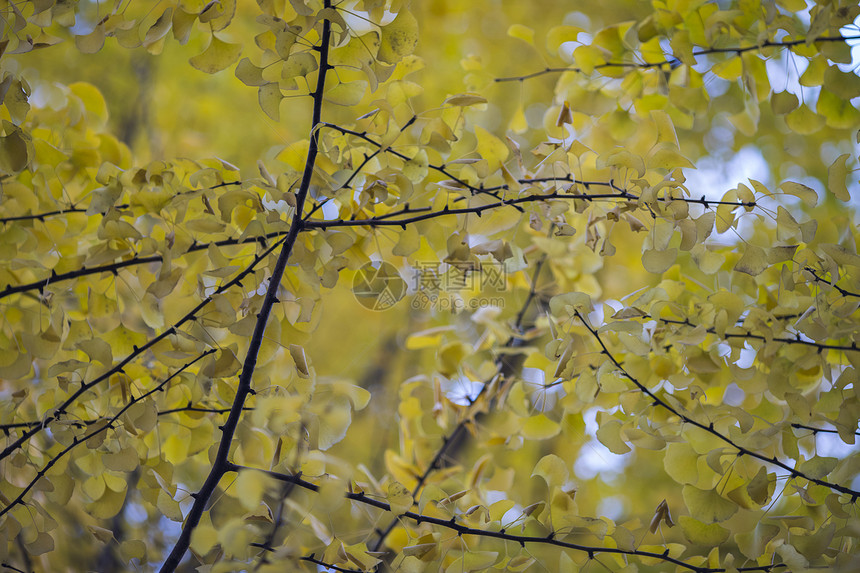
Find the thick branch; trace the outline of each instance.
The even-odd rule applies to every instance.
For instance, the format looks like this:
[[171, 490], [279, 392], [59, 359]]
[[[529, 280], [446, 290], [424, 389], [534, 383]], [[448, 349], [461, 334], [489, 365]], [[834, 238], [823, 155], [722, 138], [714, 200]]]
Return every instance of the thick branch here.
[[[161, 568], [161, 573], [172, 572], [176, 569], [189, 546], [192, 533], [197, 526], [211, 496], [222, 477], [232, 466], [228, 459], [231, 444], [243, 410], [245, 400], [250, 392], [252, 380], [267, 324], [289, 258], [297, 238], [304, 226], [302, 216], [303, 207], [307, 197], [318, 151], [318, 138], [317, 127], [320, 123], [326, 74], [330, 67], [328, 57], [331, 34], [331, 22], [323, 18], [319, 49], [320, 55], [319, 70], [313, 100], [312, 134], [300, 187], [296, 195], [296, 208], [289, 232], [280, 253], [268, 285], [267, 291], [255, 325], [231, 410], [226, 422], [221, 428], [222, 434], [218, 450], [209, 473], [201, 489], [193, 496], [195, 501], [185, 520], [180, 536]], [[324, 8], [330, 8], [331, 0], [324, 0]]]

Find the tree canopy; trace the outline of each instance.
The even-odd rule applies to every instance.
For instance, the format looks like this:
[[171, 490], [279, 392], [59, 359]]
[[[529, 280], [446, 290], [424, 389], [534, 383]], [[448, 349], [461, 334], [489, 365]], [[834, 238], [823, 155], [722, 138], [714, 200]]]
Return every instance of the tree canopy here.
[[836, 0], [633, 1], [271, 0], [3, 1], [0, 55], [0, 557], [2, 571], [524, 571], [855, 571], [859, 569], [860, 267], [857, 223], [860, 81], [858, 3]]

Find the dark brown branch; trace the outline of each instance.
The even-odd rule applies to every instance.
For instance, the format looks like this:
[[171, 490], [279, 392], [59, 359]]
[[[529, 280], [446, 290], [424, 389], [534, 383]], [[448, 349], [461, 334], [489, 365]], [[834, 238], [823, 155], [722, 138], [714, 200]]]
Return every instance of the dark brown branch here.
[[[305, 223], [306, 228], [319, 228], [324, 230], [331, 227], [380, 226], [400, 226], [450, 215], [467, 214], [479, 215], [486, 211], [508, 206], [522, 210], [518, 205], [549, 200], [577, 200], [590, 201], [617, 200], [638, 201], [639, 197], [617, 186], [612, 182], [586, 182], [574, 181], [575, 183], [587, 186], [605, 186], [617, 191], [612, 193], [592, 194], [576, 194], [555, 192], [544, 194], [529, 195], [471, 207], [451, 208], [447, 207], [441, 210], [431, 210], [427, 208], [404, 209], [396, 213], [391, 213], [367, 219], [333, 220], [329, 221], [317, 220], [310, 220]], [[726, 202], [684, 198], [658, 198], [659, 201], [680, 201], [708, 206], [722, 204], [741, 206], [752, 206], [747, 202]], [[391, 218], [395, 215], [421, 213], [412, 216], [395, 219]], [[507, 189], [505, 184], [488, 190]], [[563, 177], [556, 180], [569, 181]]]
[[[761, 50], [771, 47], [782, 47], [787, 48], [808, 43], [806, 38], [784, 42], [767, 40], [760, 44], [733, 48], [720, 48], [710, 47], [693, 50], [693, 56], [727, 53], [739, 56], [743, 53], [750, 51]], [[606, 62], [602, 64], [595, 65], [593, 69], [618, 68], [648, 69], [666, 66], [677, 66], [682, 62], [674, 56], [661, 61], [648, 63], [622, 62]], [[577, 67], [548, 67], [544, 69], [524, 75], [496, 78], [495, 82], [502, 82], [523, 81], [548, 74], [570, 72], [584, 73], [582, 69]], [[814, 39], [812, 43], [825, 42], [831, 42], [860, 39], [860, 36], [845, 36], [829, 37], [825, 36]]]
[[199, 303], [189, 312], [185, 314], [182, 318], [160, 334], [149, 340], [141, 347], [137, 347], [128, 355], [106, 372], [89, 382], [83, 382], [80, 387], [51, 413], [45, 419], [42, 424], [27, 431], [0, 453], [0, 460], [5, 459], [33, 436], [42, 431], [52, 422], [64, 415], [68, 407], [87, 391], [102, 382], [109, 379], [112, 375], [122, 371], [125, 365], [134, 360], [162, 340], [177, 333], [179, 328], [185, 323], [196, 319], [196, 315], [218, 295], [241, 282], [262, 261], [276, 248], [287, 239], [282, 239], [255, 257], [252, 262], [232, 279], [218, 287], [214, 292]]
[[360, 570], [350, 569], [343, 568], [323, 561], [315, 558], [314, 553], [309, 556], [301, 557], [300, 560], [316, 564], [328, 569], [334, 570], [343, 573], [364, 573]]
[[[774, 337], [769, 339], [765, 336], [751, 333], [748, 330], [742, 333], [733, 332], [725, 332], [721, 338], [728, 339], [734, 338], [739, 339], [756, 340], [768, 342], [772, 341], [787, 344], [811, 346], [821, 351], [826, 350], [834, 350], [846, 352], [853, 351], [860, 351], [855, 342], [850, 345], [842, 345], [822, 343], [801, 339], [799, 332], [793, 337]], [[656, 320], [667, 324], [696, 327], [689, 319], [680, 320], [660, 318]], [[717, 334], [714, 327], [707, 327], [706, 332], [710, 334]], [[737, 326], [733, 328], [743, 328]]]
[[[387, 146], [380, 144], [369, 137], [366, 132], [360, 132], [353, 130], [331, 123], [323, 122], [322, 126], [338, 131], [345, 135], [351, 135], [359, 138], [369, 143], [374, 146], [379, 150], [384, 151], [406, 162], [412, 159], [404, 154]], [[457, 177], [447, 170], [444, 164], [441, 165], [429, 164], [428, 168], [436, 171], [455, 181], [473, 194], [487, 194], [502, 199], [495, 190], [504, 188], [502, 186], [492, 189], [488, 189], [473, 186]], [[402, 131], [411, 124], [416, 118], [414, 115], [401, 130]], [[518, 206], [514, 208], [521, 210]]]
[[[222, 414], [230, 412], [230, 408], [213, 408], [189, 405], [156, 412], [160, 416], [182, 412], [188, 412], [209, 413]], [[8, 435], [9, 430], [20, 428], [29, 428], [42, 425], [46, 422], [33, 420], [35, 421], [20, 422], [16, 423], [0, 424], [0, 431], [5, 431]], [[74, 427], [82, 428], [102, 422], [103, 418], [95, 419], [71, 420], [67, 419], [62, 421]], [[245, 410], [250, 411], [255, 408], [246, 407]]]
[[[69, 208], [45, 212], [33, 214], [16, 216], [0, 217], [0, 223], [5, 223], [25, 221], [31, 221], [35, 220], [42, 221], [47, 218], [61, 215], [65, 215], [75, 213], [86, 213], [88, 209], [71, 206]], [[128, 205], [118, 206], [119, 207], [125, 207]]]
[[[449, 455], [450, 451], [460, 446], [466, 435], [467, 425], [473, 416], [467, 414], [463, 416], [453, 431], [444, 438], [442, 443], [430, 463], [418, 478], [412, 493], [413, 498], [417, 497], [421, 489], [431, 474], [442, 467], [442, 460]], [[525, 314], [537, 295], [537, 284], [539, 276], [547, 256], [543, 255], [537, 262], [532, 278], [530, 289], [525, 301], [518, 312], [514, 326], [514, 330], [520, 333], [524, 330]], [[505, 378], [513, 375], [517, 366], [508, 355], [502, 354], [496, 361], [496, 373], [488, 380], [484, 382], [479, 392], [475, 398], [470, 398], [470, 403], [474, 404], [482, 397], [491, 385], [492, 381], [500, 377]], [[379, 551], [387, 537], [398, 523], [398, 519], [393, 519], [386, 528], [380, 531], [372, 550]], [[505, 343], [502, 348], [514, 348], [524, 345], [524, 340], [514, 334]]]
[[[151, 255], [146, 257], [135, 256], [124, 260], [91, 267], [85, 267], [64, 273], [59, 273], [52, 272], [50, 277], [29, 283], [18, 285], [7, 285], [0, 293], [0, 300], [13, 294], [36, 290], [43, 291], [47, 286], [89, 275], [109, 272], [115, 273], [122, 268], [151, 263], [160, 263], [163, 259], [162, 255]], [[237, 238], [225, 239], [208, 243], [199, 243], [195, 242], [187, 249], [183, 255], [198, 251], [205, 250], [214, 245], [218, 247], [229, 246], [247, 245], [256, 242], [266, 246], [268, 239], [284, 236], [286, 231], [277, 231], [258, 236], [241, 239]]]
[[[313, 93], [313, 111], [310, 142], [301, 183], [296, 196], [296, 208], [289, 231], [274, 267], [249, 345], [230, 413], [222, 428], [222, 436], [208, 476], [200, 489], [194, 496], [194, 502], [186, 518], [179, 537], [160, 570], [163, 573], [171, 573], [176, 569], [189, 546], [192, 533], [197, 526], [210, 498], [221, 478], [232, 465], [228, 459], [233, 437], [240, 420], [245, 400], [250, 392], [252, 380], [267, 324], [289, 258], [297, 238], [304, 227], [302, 212], [309, 190], [318, 151], [318, 125], [320, 124], [326, 74], [331, 67], [328, 60], [331, 37], [331, 22], [327, 18], [322, 20], [322, 30], [319, 49], [319, 68], [316, 87]], [[324, 8], [331, 8], [331, 0], [324, 0]]]
[[[663, 553], [659, 553], [634, 549], [630, 550], [613, 547], [587, 546], [561, 540], [563, 532], [556, 532], [542, 537], [511, 534], [504, 529], [497, 531], [479, 529], [458, 523], [456, 516], [446, 519], [432, 517], [410, 511], [408, 511], [396, 517], [406, 518], [418, 524], [427, 523], [456, 532], [460, 536], [464, 535], [508, 541], [517, 543], [523, 547], [527, 544], [549, 545], [586, 553], [591, 558], [599, 554], [613, 554], [651, 558], [670, 563], [697, 573], [719, 573], [727, 570], [721, 568], [699, 567], [669, 555], [668, 549]], [[260, 471], [279, 481], [291, 483], [309, 491], [318, 492], [320, 487], [297, 476], [266, 470], [230, 464], [229, 471], [252, 470]], [[370, 497], [363, 492], [345, 492], [345, 498], [391, 513], [391, 508], [389, 504]], [[782, 563], [762, 566], [735, 569], [739, 571], [770, 571], [776, 568], [785, 567]]]
[[[839, 434], [838, 430], [821, 428], [798, 423], [792, 423], [790, 427], [801, 429], [806, 429], [812, 431], [813, 435], [819, 433], [828, 433]], [[860, 431], [855, 431], [854, 434], [860, 436]]]
[[268, 563], [268, 552], [274, 551], [273, 544], [278, 531], [283, 522], [283, 514], [286, 500], [295, 486], [293, 483], [283, 483], [278, 505], [274, 517], [274, 521], [270, 532], [262, 543], [253, 543], [251, 545], [264, 549], [260, 556], [259, 560], [254, 567], [255, 572], [263, 565]]
[[[346, 181], [341, 185], [340, 189], [351, 189], [350, 184], [359, 174], [365, 165], [366, 165], [375, 157], [389, 148], [385, 147], [377, 146], [377, 149], [369, 155], [366, 154], [362, 162], [353, 172]], [[399, 130], [401, 134], [416, 121], [417, 117], [413, 115]]]
[[585, 319], [578, 310], [574, 310], [575, 314], [602, 349], [601, 353], [605, 355], [619, 371], [641, 391], [654, 401], [651, 405], [661, 407], [679, 418], [684, 422], [701, 429], [729, 445], [738, 451], [738, 456], [746, 455], [768, 464], [777, 466], [788, 472], [794, 478], [798, 477], [808, 481], [851, 496], [853, 504], [860, 496], [860, 492], [844, 486], [809, 476], [786, 464], [775, 457], [770, 458], [737, 444], [730, 438], [715, 429], [712, 424], [706, 425], [687, 416], [660, 398], [652, 391], [624, 369], [622, 365], [610, 351], [596, 330]]
[[821, 276], [816, 272], [816, 270], [808, 266], [805, 266], [804, 269], [812, 275], [815, 281], [819, 282], [824, 283], [835, 289], [843, 296], [847, 297], [860, 298], [860, 293], [856, 293], [845, 289], [835, 284]]
[[76, 436], [71, 443], [55, 455], [37, 472], [35, 476], [21, 491], [17, 497], [0, 510], [0, 517], [22, 502], [26, 495], [35, 485], [56, 463], [77, 446], [93, 437], [114, 427], [117, 421], [128, 409], [157, 392], [162, 391], [168, 383], [185, 370], [200, 360], [217, 351], [213, 348], [202, 353], [188, 363], [184, 364], [181, 368], [151, 389], [137, 398], [131, 400], [115, 414], [109, 418], [104, 418], [105, 423], [97, 428], [82, 436]]
[[[24, 215], [4, 217], [0, 217], [0, 223], [4, 223], [36, 220], [43, 221], [47, 218], [75, 213], [87, 213], [89, 209], [72, 205], [67, 208], [39, 213]], [[233, 182], [224, 182], [207, 188], [193, 189], [177, 193], [170, 199], [183, 195], [235, 185], [242, 185], [243, 181], [237, 181]], [[130, 208], [131, 204], [120, 204], [110, 208], [118, 210]], [[103, 215], [106, 213], [97, 213]]]

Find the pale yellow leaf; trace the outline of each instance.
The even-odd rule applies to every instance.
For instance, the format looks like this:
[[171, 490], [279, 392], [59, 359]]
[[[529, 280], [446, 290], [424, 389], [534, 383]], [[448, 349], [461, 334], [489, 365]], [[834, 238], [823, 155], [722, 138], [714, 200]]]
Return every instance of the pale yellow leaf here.
[[416, 19], [404, 6], [392, 22], [382, 27], [382, 35], [377, 57], [380, 61], [392, 64], [396, 63], [406, 56], [412, 54], [418, 42], [418, 23]]
[[197, 69], [206, 73], [213, 74], [226, 68], [237, 61], [241, 53], [242, 49], [241, 44], [233, 44], [225, 42], [213, 34], [209, 46], [201, 53], [189, 59], [190, 64]]

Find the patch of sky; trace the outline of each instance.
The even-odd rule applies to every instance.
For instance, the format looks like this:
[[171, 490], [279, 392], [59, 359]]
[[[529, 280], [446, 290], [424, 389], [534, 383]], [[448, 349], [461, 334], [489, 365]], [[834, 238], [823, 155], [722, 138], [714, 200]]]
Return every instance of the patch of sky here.
[[583, 419], [586, 427], [585, 434], [592, 437], [582, 448], [579, 456], [574, 464], [574, 472], [578, 478], [586, 480], [599, 476], [604, 482], [611, 483], [617, 477], [632, 460], [632, 452], [620, 455], [613, 453], [595, 438], [598, 427], [596, 418], [599, 408], [595, 407], [583, 411]]
[[608, 496], [601, 499], [597, 506], [596, 512], [598, 516], [602, 516], [617, 522], [622, 519], [627, 515], [627, 507], [629, 504], [627, 498], [623, 496], [618, 495], [616, 496]]
[[462, 406], [469, 406], [477, 397], [484, 385], [482, 382], [472, 380], [464, 376], [462, 376], [442, 381], [441, 386], [442, 391], [452, 403]]

